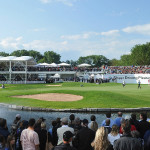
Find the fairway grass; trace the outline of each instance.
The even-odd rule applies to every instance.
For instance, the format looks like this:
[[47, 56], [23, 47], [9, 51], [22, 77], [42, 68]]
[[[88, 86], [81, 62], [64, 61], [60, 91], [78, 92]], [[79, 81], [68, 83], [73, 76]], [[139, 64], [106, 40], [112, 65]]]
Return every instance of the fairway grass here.
[[[23, 85], [25, 84], [11, 85], [4, 85], [7, 87], [4, 89], [0, 89], [0, 103], [4, 103], [17, 105], [22, 106], [36, 107], [47, 108], [63, 109], [86, 108], [129, 108], [146, 107], [150, 107], [150, 86], [146, 85], [142, 85], [142, 89], [138, 89], [136, 84], [127, 84], [123, 89], [122, 84], [112, 83], [106, 83], [100, 84], [90, 83], [68, 82], [66, 83], [61, 83], [62, 86], [45, 86], [48, 84], [31, 84]], [[34, 99], [20, 98], [16, 98], [11, 96], [24, 95], [41, 94], [43, 93], [61, 93], [78, 95], [83, 96], [83, 99], [78, 101], [70, 102], [63, 102], [43, 101]], [[79, 86], [83, 83], [83, 87]], [[54, 84], [49, 84], [52, 85]]]

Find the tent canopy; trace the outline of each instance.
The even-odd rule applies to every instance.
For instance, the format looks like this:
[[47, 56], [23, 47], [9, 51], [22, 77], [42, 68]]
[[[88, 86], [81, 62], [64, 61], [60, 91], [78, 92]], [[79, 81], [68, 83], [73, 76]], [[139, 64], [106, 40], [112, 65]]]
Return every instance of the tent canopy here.
[[91, 65], [84, 63], [79, 65], [77, 66], [79, 67], [90, 67]]
[[61, 63], [57, 65], [61, 66], [70, 66], [70, 64], [64, 63]]

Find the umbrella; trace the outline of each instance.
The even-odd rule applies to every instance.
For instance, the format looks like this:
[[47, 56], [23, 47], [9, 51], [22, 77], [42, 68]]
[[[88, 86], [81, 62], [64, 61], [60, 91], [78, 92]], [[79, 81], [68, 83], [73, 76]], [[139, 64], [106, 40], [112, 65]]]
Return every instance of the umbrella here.
[[57, 65], [61, 66], [70, 66], [70, 64], [64, 63], [61, 63]]
[[79, 67], [90, 67], [91, 65], [84, 63], [79, 65], [77, 66]]

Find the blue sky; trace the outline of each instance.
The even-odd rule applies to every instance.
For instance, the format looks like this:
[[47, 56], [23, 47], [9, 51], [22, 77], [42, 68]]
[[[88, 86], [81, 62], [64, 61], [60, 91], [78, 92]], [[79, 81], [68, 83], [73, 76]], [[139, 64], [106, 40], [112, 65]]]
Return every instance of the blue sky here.
[[150, 41], [150, 10], [149, 8], [150, 4], [149, 0], [76, 0], [1, 0], [0, 3], [0, 51], [4, 51], [10, 53], [15, 50], [22, 49], [30, 50], [32, 49], [38, 51], [43, 54], [46, 51], [54, 51], [60, 54], [62, 61], [71, 60], [77, 60], [80, 56], [97, 55], [103, 55], [110, 59], [116, 58], [119, 59], [121, 55], [130, 53], [131, 48], [138, 44], [143, 44]]

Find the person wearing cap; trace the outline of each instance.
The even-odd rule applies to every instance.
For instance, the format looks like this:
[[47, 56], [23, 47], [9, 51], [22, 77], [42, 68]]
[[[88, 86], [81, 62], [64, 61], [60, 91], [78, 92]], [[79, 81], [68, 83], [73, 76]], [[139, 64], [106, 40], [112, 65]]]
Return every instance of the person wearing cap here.
[[20, 114], [16, 114], [16, 117], [13, 123], [17, 125], [18, 126], [21, 120], [21, 115]]
[[122, 112], [118, 112], [118, 117], [114, 120], [114, 124], [116, 124], [120, 129], [122, 117]]
[[[61, 119], [61, 124], [63, 125], [59, 128], [57, 130], [58, 141], [57, 145], [61, 144], [62, 142], [63, 144], [63, 135], [65, 131], [71, 131], [74, 135], [74, 129], [68, 126], [68, 118], [65, 117]], [[72, 146], [72, 143], [71, 144]]]
[[52, 150], [76, 150], [74, 147], [70, 146], [70, 142], [72, 141], [73, 133], [70, 131], [65, 131], [63, 134], [63, 143], [62, 143], [59, 145], [55, 146]]
[[88, 128], [88, 121], [87, 119], [83, 119], [82, 124], [82, 129], [78, 131], [78, 132], [73, 141], [73, 146], [77, 148], [77, 150], [91, 150], [93, 149], [91, 145], [91, 144], [93, 141], [95, 137], [95, 132], [92, 130]]

